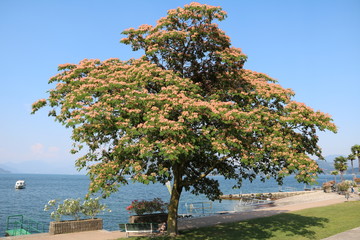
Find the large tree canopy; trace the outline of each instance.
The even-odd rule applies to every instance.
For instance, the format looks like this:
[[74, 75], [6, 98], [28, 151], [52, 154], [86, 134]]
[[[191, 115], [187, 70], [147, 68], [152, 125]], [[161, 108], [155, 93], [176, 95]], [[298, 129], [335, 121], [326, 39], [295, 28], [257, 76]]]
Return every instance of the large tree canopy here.
[[177, 73], [183, 78], [189, 78], [196, 83], [201, 83], [203, 89], [212, 92], [215, 87], [222, 89], [234, 79], [240, 80], [237, 76], [236, 71], [242, 68], [247, 56], [242, 53], [240, 49], [231, 47], [230, 39], [217, 25], [214, 20], [223, 21], [227, 14], [219, 7], [215, 7], [193, 3], [184, 7], [168, 11], [167, 17], [161, 18], [154, 27], [150, 25], [142, 25], [138, 29], [130, 28], [122, 33], [128, 35], [127, 38], [123, 38], [121, 42], [131, 45], [133, 50], [143, 49], [145, 51], [146, 59], [164, 69], [171, 70], [175, 73]]
[[74, 154], [85, 145], [89, 151], [75, 162], [79, 168], [87, 167], [91, 180], [90, 193], [100, 191], [107, 196], [118, 189], [119, 185], [128, 183], [126, 175], [131, 175], [133, 180], [144, 183], [173, 181], [169, 210], [168, 228], [171, 233], [177, 233], [177, 211], [180, 196], [183, 188], [195, 194], [203, 193], [211, 200], [217, 199], [221, 193], [218, 182], [208, 175], [214, 171], [226, 178], [237, 180], [237, 186], [241, 186], [242, 179], [266, 178], [273, 177], [281, 184], [284, 176], [294, 173], [299, 181], [311, 182], [320, 170], [316, 163], [309, 155], [321, 157], [321, 150], [318, 144], [317, 130], [329, 130], [335, 132], [336, 128], [330, 116], [292, 100], [293, 90], [282, 88], [275, 80], [264, 74], [242, 68], [247, 57], [239, 49], [231, 47], [230, 38], [213, 22], [223, 20], [227, 14], [219, 7], [193, 3], [184, 7], [169, 11], [167, 17], [160, 19], [156, 26], [143, 25], [136, 29], [129, 29], [123, 32], [128, 36], [120, 41], [132, 45], [133, 50], [143, 49], [146, 53], [141, 59], [125, 61], [110, 59], [105, 61], [85, 59], [78, 64], [64, 64], [59, 66], [60, 73], [50, 79], [50, 83], [57, 83], [56, 88], [50, 90], [48, 99], [42, 99], [33, 104], [33, 112], [48, 104], [52, 109], [49, 114], [62, 124], [73, 129]]

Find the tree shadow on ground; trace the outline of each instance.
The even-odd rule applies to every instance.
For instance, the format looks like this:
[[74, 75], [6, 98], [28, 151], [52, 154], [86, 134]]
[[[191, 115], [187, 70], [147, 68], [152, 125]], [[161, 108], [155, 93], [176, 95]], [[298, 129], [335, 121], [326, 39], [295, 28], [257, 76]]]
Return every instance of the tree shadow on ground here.
[[182, 239], [240, 239], [244, 240], [251, 239], [268, 239], [276, 236], [273, 232], [281, 232], [284, 237], [299, 236], [310, 239], [316, 239], [316, 233], [309, 228], [314, 227], [324, 227], [324, 223], [329, 221], [327, 218], [309, 217], [288, 213], [284, 213], [278, 215], [259, 219], [255, 219], [242, 222], [223, 224], [211, 227], [183, 232], [185, 234]]
[[[240, 222], [225, 224], [194, 230], [184, 231], [180, 239], [210, 239], [208, 240], [217, 239], [239, 239], [243, 240], [256, 239], [267, 239], [282, 236], [284, 236], [284, 239], [297, 236], [309, 239], [316, 239], [316, 232], [312, 231], [310, 227], [325, 227], [325, 223], [329, 222], [328, 218], [310, 217], [288, 213], [284, 213], [278, 215], [264, 218], [256, 219]], [[279, 233], [275, 235], [275, 232], [281, 232]]]
[[175, 239], [168, 236], [138, 237], [134, 238], [139, 240], [142, 239], [167, 240], [173, 239], [184, 240], [202, 239], [211, 240], [220, 240], [218, 239], [230, 240], [271, 239], [271, 238], [279, 240], [284, 239], [298, 238], [307, 239], [317, 239], [315, 230], [314, 232], [311, 228], [324, 228], [325, 224], [329, 222], [328, 218], [324, 218], [305, 216], [289, 213], [283, 213], [273, 216], [254, 219], [238, 222], [224, 224], [220, 224], [215, 226], [181, 231], [181, 235], [177, 236]]

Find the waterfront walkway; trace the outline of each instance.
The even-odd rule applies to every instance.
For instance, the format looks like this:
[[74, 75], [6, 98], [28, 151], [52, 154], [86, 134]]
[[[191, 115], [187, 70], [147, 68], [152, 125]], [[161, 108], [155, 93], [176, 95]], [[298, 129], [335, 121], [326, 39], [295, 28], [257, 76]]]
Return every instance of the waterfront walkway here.
[[115, 231], [98, 230], [96, 231], [90, 231], [73, 233], [63, 234], [52, 235], [48, 233], [35, 234], [18, 236], [14, 237], [8, 237], [0, 238], [2, 240], [112, 240], [120, 238], [125, 238], [126, 236], [125, 232]]
[[[263, 208], [248, 212], [223, 214], [209, 216], [198, 218], [181, 219], [178, 224], [180, 230], [185, 229], [197, 228], [216, 225], [218, 224], [232, 222], [241, 221], [255, 218], [271, 216], [276, 214], [295, 211], [309, 208], [325, 206], [344, 202], [345, 200], [344, 196], [333, 193], [328, 193], [326, 194], [320, 191], [316, 191], [308, 194], [281, 199], [276, 201], [275, 207]], [[125, 232], [115, 231], [97, 230], [99, 231], [80, 232], [76, 233], [53, 235], [46, 233], [21, 236], [0, 238], [0, 240], [112, 240], [120, 238], [126, 238]], [[323, 240], [356, 240], [360, 239], [360, 227], [354, 229], [329, 237]], [[359, 201], [360, 199], [358, 195], [352, 195], [349, 201]]]

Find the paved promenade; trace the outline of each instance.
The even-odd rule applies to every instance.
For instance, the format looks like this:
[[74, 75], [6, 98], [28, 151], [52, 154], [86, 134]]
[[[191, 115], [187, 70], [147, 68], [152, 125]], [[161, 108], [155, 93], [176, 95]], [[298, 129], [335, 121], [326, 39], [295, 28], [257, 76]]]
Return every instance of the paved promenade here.
[[[179, 220], [179, 230], [186, 229], [197, 228], [225, 223], [246, 220], [261, 217], [266, 217], [281, 213], [295, 211], [309, 208], [325, 206], [345, 202], [346, 200], [344, 196], [333, 193], [324, 193], [320, 191], [310, 192], [306, 194], [277, 200], [274, 207], [263, 208], [252, 211], [239, 213], [235, 213], [216, 215], [198, 218], [183, 219]], [[119, 231], [113, 231], [100, 230], [96, 231], [82, 232], [67, 234], [51, 235], [47, 233], [13, 237], [0, 238], [0, 240], [113, 240], [119, 238], [125, 238], [126, 234]], [[326, 240], [360, 240], [360, 227], [323, 239]], [[360, 199], [358, 195], [352, 195], [349, 201], [359, 201]]]
[[359, 227], [348, 231], [341, 233], [335, 235], [324, 239], [322, 240], [359, 240], [360, 238], [360, 227]]
[[126, 236], [125, 232], [116, 231], [96, 230], [98, 231], [93, 231], [81, 232], [64, 234], [52, 235], [48, 233], [37, 234], [25, 235], [21, 236], [11, 237], [0, 238], [2, 240], [112, 240], [120, 238], [125, 238]]

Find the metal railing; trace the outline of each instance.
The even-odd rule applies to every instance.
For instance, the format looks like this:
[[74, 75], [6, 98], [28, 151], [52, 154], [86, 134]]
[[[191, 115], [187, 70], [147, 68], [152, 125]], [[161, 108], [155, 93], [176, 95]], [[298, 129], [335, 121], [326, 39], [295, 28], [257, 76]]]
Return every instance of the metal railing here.
[[13, 216], [8, 216], [6, 224], [6, 230], [5, 235], [10, 236], [26, 235], [36, 233], [43, 233], [47, 231], [47, 225], [43, 223], [38, 222], [29, 218], [25, 217], [22, 215], [11, 215]]
[[212, 202], [193, 202], [191, 203], [185, 203], [186, 214], [189, 215], [197, 215], [199, 216], [204, 215], [208, 215], [213, 214], [213, 209]]

